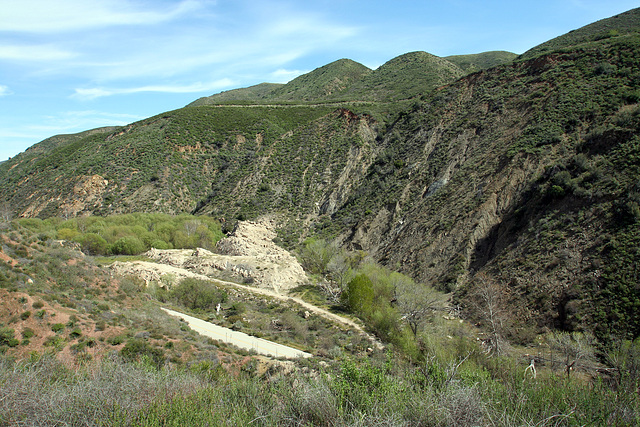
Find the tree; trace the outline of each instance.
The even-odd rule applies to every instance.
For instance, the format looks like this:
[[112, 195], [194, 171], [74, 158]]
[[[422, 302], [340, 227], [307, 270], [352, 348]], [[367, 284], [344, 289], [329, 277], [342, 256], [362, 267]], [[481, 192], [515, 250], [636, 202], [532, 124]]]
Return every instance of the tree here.
[[147, 250], [146, 246], [141, 240], [134, 236], [126, 236], [119, 239], [113, 244], [109, 248], [109, 252], [116, 255], [136, 255], [141, 253]]
[[77, 240], [80, 244], [83, 251], [84, 252], [90, 255], [102, 255], [106, 254], [108, 245], [106, 240], [101, 236], [97, 234], [93, 233], [88, 233], [79, 237]]
[[305, 242], [300, 254], [301, 258], [301, 264], [306, 271], [312, 274], [317, 274], [324, 275], [328, 272], [327, 267], [330, 261], [337, 251], [337, 249], [335, 245], [323, 239], [307, 239]]
[[0, 221], [4, 223], [6, 223], [10, 222], [13, 216], [12, 210], [7, 202], [3, 202], [1, 203], [0, 204]]
[[198, 228], [198, 227], [202, 225], [202, 222], [196, 219], [192, 220], [185, 221], [184, 226], [187, 236], [191, 236], [197, 232]]
[[397, 273], [393, 273], [392, 278], [395, 288], [395, 296], [396, 304], [403, 320], [407, 322], [415, 338], [421, 325], [427, 320], [432, 317], [435, 312], [444, 308], [444, 296], [432, 287], [415, 283], [412, 279], [404, 275]]
[[226, 298], [226, 294], [222, 292], [212, 283], [205, 280], [190, 278], [186, 278], [181, 281], [170, 293], [172, 299], [192, 310], [212, 310], [217, 303], [225, 302]]
[[551, 349], [560, 353], [563, 359], [564, 368], [568, 379], [572, 370], [588, 367], [595, 361], [594, 349], [593, 345], [595, 340], [591, 334], [578, 332], [565, 332], [559, 331], [551, 334], [549, 338], [549, 342]]
[[505, 338], [505, 332], [512, 323], [513, 317], [508, 307], [508, 301], [506, 290], [501, 286], [490, 279], [486, 275], [478, 274], [475, 279], [475, 288], [471, 296], [478, 317], [481, 322], [488, 330], [489, 338], [488, 340], [489, 350], [492, 354], [501, 355], [507, 350], [508, 344]]
[[612, 348], [607, 355], [607, 362], [614, 370], [617, 386], [631, 394], [636, 392], [640, 387], [640, 338], [637, 338], [633, 341], [629, 340], [617, 341], [612, 344]]
[[321, 288], [329, 297], [334, 302], [338, 302], [342, 293], [345, 289], [348, 283], [354, 276], [351, 259], [344, 251], [341, 251], [330, 259], [326, 267], [327, 273], [326, 279], [320, 283]]
[[362, 315], [368, 315], [371, 313], [375, 295], [372, 281], [365, 274], [359, 274], [349, 281], [346, 291], [342, 295], [342, 299], [347, 307], [354, 313]]

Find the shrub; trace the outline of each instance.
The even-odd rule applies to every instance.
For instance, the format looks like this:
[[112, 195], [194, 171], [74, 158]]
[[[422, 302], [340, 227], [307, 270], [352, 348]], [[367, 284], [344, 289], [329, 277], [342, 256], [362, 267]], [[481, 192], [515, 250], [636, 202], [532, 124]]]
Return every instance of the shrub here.
[[145, 341], [140, 339], [135, 339], [127, 342], [120, 352], [121, 355], [125, 360], [132, 361], [148, 362], [157, 367], [161, 367], [164, 361], [164, 353], [162, 349], [153, 347]]
[[14, 338], [15, 331], [13, 329], [2, 327], [0, 330], [0, 347], [5, 346], [5, 345], [9, 347], [14, 347], [20, 344], [20, 341]]
[[[119, 289], [127, 295], [132, 296], [145, 288], [145, 284], [143, 280], [136, 276], [130, 275], [124, 277], [120, 282]], [[100, 308], [100, 305], [97, 307]]]
[[24, 320], [28, 319], [31, 315], [31, 311], [26, 311], [22, 313], [21, 313], [20, 317], [23, 321]]
[[347, 284], [347, 291], [342, 294], [343, 303], [353, 312], [359, 314], [370, 313], [374, 298], [373, 282], [364, 274], [359, 274]]
[[22, 334], [23, 338], [26, 339], [32, 338], [35, 334], [35, 333], [32, 329], [27, 327], [23, 329]]
[[146, 251], [147, 249], [146, 245], [138, 238], [134, 236], [126, 236], [117, 240], [114, 244], [109, 247], [109, 253], [116, 255], [136, 255]]
[[118, 336], [114, 336], [107, 339], [107, 342], [113, 346], [116, 346], [121, 344], [125, 341], [125, 337], [121, 335], [116, 335]]
[[191, 278], [187, 278], [182, 280], [170, 293], [170, 298], [182, 305], [193, 310], [205, 310], [212, 309], [218, 303], [222, 303], [226, 301], [226, 294], [218, 289], [213, 283], [203, 280]]
[[41, 309], [44, 305], [45, 304], [41, 301], [37, 301], [33, 303], [32, 306], [35, 309]]
[[93, 233], [87, 233], [77, 238], [76, 241], [81, 245], [82, 251], [90, 255], [103, 255], [107, 254], [108, 243], [103, 237], [97, 234]]
[[51, 329], [52, 331], [57, 333], [65, 329], [65, 325], [61, 323], [56, 323], [51, 326]]

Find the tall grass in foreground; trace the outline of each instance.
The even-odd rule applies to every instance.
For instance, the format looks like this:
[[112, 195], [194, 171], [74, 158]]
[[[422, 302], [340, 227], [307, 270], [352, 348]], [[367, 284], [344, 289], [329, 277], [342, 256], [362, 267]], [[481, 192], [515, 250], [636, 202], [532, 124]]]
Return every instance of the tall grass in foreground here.
[[370, 426], [471, 426], [475, 425], [510, 426], [635, 425], [640, 421], [637, 395], [618, 394], [601, 383], [588, 384], [578, 379], [567, 380], [548, 372], [535, 379], [523, 380], [519, 368], [502, 372], [501, 380], [492, 379], [487, 370], [472, 363], [457, 365], [433, 365], [422, 371], [392, 359], [377, 367], [370, 362], [345, 361], [333, 368], [286, 374], [275, 372], [260, 378], [246, 373], [232, 376], [219, 367], [203, 364], [177, 370], [157, 369], [146, 363], [126, 363], [113, 357], [72, 370], [48, 356], [19, 363], [0, 361], [0, 425], [147, 426], [255, 425], [262, 426]]

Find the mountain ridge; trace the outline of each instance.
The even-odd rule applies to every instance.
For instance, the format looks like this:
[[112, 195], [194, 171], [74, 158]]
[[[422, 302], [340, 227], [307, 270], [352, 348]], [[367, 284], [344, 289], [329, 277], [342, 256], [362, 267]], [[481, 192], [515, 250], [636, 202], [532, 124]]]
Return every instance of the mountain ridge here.
[[[421, 51], [399, 56], [374, 71], [349, 60], [340, 60], [300, 77], [292, 86], [263, 86], [247, 93], [267, 101], [274, 90], [287, 99], [279, 105], [192, 105], [126, 126], [75, 137], [22, 154], [0, 165], [0, 198], [20, 216], [52, 217], [141, 211], [207, 214], [228, 222], [273, 214], [284, 218], [278, 239], [292, 249], [308, 236], [324, 236], [435, 287], [451, 292], [462, 307], [473, 312], [470, 296], [485, 279], [497, 284], [518, 320], [513, 337], [526, 343], [528, 335], [545, 327], [572, 330], [593, 329], [601, 338], [615, 334], [632, 339], [640, 334], [640, 318], [634, 311], [639, 299], [633, 287], [633, 269], [638, 259], [640, 209], [639, 159], [640, 109], [640, 37], [629, 26], [626, 34], [594, 39], [606, 22], [575, 32], [582, 37], [566, 39], [556, 48], [467, 74], [453, 63]], [[608, 22], [635, 22], [637, 8]], [[351, 83], [335, 82], [334, 70], [340, 75], [353, 71]], [[430, 66], [437, 70], [418, 82], [414, 77]]]

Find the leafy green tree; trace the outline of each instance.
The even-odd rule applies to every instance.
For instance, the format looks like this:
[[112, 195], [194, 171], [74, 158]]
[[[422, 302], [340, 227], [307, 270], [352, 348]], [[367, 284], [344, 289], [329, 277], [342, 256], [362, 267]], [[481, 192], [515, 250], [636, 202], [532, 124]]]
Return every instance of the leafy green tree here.
[[151, 242], [150, 247], [157, 249], [163, 250], [166, 249], [173, 249], [173, 246], [165, 241], [160, 239], [156, 239]]
[[80, 233], [79, 231], [75, 229], [65, 228], [62, 228], [58, 229], [57, 234], [58, 239], [65, 240], [72, 240], [77, 237]]
[[327, 268], [332, 258], [336, 253], [337, 249], [335, 245], [323, 239], [307, 239], [304, 244], [300, 254], [302, 267], [308, 272], [312, 274], [317, 274], [324, 275], [328, 272]]
[[346, 291], [342, 295], [343, 303], [353, 312], [360, 315], [366, 315], [371, 313], [375, 295], [374, 290], [373, 283], [365, 274], [358, 274], [349, 282]]
[[113, 244], [109, 248], [109, 253], [117, 255], [136, 255], [142, 253], [148, 249], [144, 243], [138, 238], [134, 236], [126, 236], [119, 239]]
[[218, 290], [214, 284], [208, 281], [192, 278], [185, 278], [170, 292], [170, 298], [182, 305], [193, 310], [210, 310], [214, 308], [217, 303], [223, 303], [226, 299], [226, 294]]
[[79, 236], [76, 240], [81, 246], [83, 252], [92, 255], [103, 255], [107, 253], [108, 244], [106, 240], [101, 236], [97, 234], [93, 233], [89, 233]]

